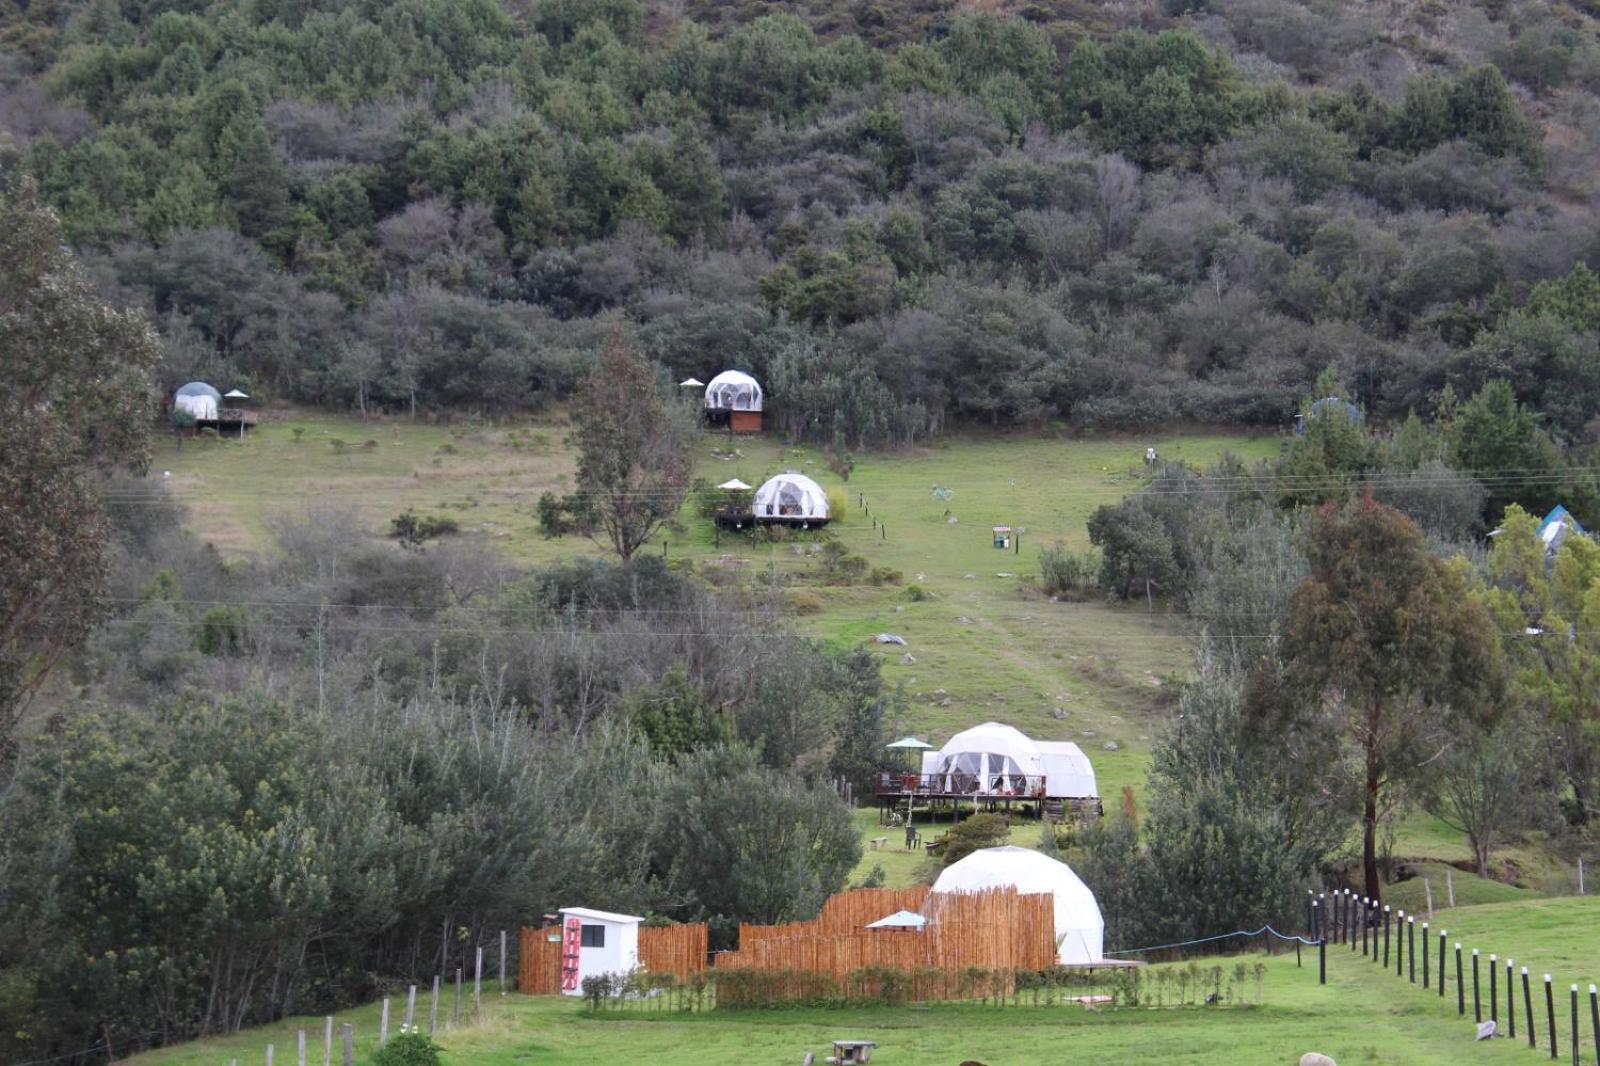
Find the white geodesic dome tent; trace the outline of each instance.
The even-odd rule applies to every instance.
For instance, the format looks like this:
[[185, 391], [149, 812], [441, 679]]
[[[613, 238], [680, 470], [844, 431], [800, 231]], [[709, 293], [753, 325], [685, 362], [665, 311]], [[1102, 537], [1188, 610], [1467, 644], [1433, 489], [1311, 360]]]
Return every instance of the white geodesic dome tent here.
[[989, 721], [956, 734], [937, 752], [933, 772], [939, 776], [942, 790], [949, 792], [1020, 792], [1026, 787], [1026, 778], [1040, 778], [1046, 773], [1037, 744], [1013, 727]]
[[1067, 864], [1030, 849], [1013, 845], [979, 850], [945, 868], [933, 885], [931, 895], [977, 891], [1012, 886], [1021, 894], [1052, 894], [1058, 963], [1064, 964], [1086, 964], [1103, 961], [1104, 921], [1093, 893]]
[[770, 478], [756, 490], [753, 501], [753, 513], [758, 520], [775, 519], [790, 519], [798, 521], [827, 521], [830, 517], [830, 508], [826, 493], [815, 481], [804, 475], [796, 473], [783, 473]]
[[174, 409], [187, 411], [198, 421], [213, 421], [217, 420], [222, 398], [221, 393], [209, 384], [199, 381], [193, 381], [179, 388], [174, 395]]
[[708, 410], [761, 412], [763, 408], [763, 393], [760, 385], [751, 375], [735, 370], [728, 370], [718, 374], [705, 386], [705, 406]]
[[1087, 799], [1099, 797], [1092, 763], [1075, 743], [1036, 741], [1011, 726], [989, 721], [956, 734], [937, 751], [923, 754], [923, 773], [935, 777], [939, 791], [959, 794], [1018, 795], [1034, 793], [1042, 776], [1045, 796], [1052, 799]]

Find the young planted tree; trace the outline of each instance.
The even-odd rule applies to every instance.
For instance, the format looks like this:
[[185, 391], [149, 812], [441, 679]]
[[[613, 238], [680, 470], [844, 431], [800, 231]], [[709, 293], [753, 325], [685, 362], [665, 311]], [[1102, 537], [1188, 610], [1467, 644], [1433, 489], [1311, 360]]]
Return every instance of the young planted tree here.
[[16, 732], [27, 696], [36, 690], [60, 658], [88, 631], [102, 608], [107, 531], [103, 521], [97, 475], [119, 466], [138, 470], [147, 460], [154, 392], [148, 375], [157, 355], [157, 338], [143, 315], [116, 311], [99, 300], [92, 283], [66, 248], [59, 219], [36, 201], [35, 190], [26, 184], [11, 195], [0, 189], [0, 791], [6, 787], [17, 746]]
[[1496, 629], [1462, 569], [1428, 553], [1421, 531], [1401, 514], [1369, 497], [1344, 509], [1326, 504], [1313, 518], [1306, 547], [1311, 573], [1292, 598], [1284, 638], [1287, 686], [1278, 691], [1309, 701], [1350, 748], [1362, 789], [1364, 894], [1375, 899], [1381, 895], [1375, 835], [1393, 787], [1418, 781], [1450, 750], [1463, 726], [1488, 723], [1504, 686], [1504, 665]]
[[577, 492], [563, 500], [563, 508], [575, 518], [577, 527], [597, 537], [602, 534], [620, 558], [628, 561], [678, 509], [687, 494], [693, 463], [691, 449], [696, 431], [692, 411], [664, 396], [659, 379], [649, 363], [627, 347], [619, 330], [613, 332], [578, 398], [576, 410], [578, 454]]

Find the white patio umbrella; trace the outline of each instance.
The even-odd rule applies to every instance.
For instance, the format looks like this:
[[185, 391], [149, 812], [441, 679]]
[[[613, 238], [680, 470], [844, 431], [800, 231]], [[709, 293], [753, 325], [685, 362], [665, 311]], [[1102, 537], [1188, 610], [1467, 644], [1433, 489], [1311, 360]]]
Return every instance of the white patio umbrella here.
[[906, 910], [901, 910], [869, 924], [865, 928], [872, 929], [920, 930], [924, 928], [927, 920], [919, 914]]
[[747, 491], [753, 487], [739, 479], [735, 478], [718, 485], [718, 489], [734, 491]]
[[679, 383], [681, 388], [703, 388], [705, 383], [693, 377], [690, 377]]
[[[222, 395], [224, 399], [235, 400], [246, 400], [250, 397], [237, 387]], [[239, 427], [239, 436], [241, 440], [245, 437], [245, 425], [244, 420], [241, 416]]]

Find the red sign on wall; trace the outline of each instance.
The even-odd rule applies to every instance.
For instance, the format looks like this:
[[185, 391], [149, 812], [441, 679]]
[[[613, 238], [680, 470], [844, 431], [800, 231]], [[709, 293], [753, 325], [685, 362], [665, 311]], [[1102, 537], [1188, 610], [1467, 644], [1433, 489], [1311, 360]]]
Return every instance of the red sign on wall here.
[[563, 992], [570, 992], [579, 990], [579, 958], [581, 943], [581, 920], [577, 917], [567, 917], [564, 924], [561, 970], [561, 988]]

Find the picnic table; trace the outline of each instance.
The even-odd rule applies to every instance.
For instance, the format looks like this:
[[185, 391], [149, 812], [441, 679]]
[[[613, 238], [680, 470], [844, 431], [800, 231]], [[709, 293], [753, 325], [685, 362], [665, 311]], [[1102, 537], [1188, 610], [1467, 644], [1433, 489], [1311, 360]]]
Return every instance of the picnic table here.
[[847, 1039], [833, 1041], [834, 1055], [825, 1061], [836, 1066], [853, 1066], [870, 1062], [872, 1051], [876, 1046], [875, 1041]]

